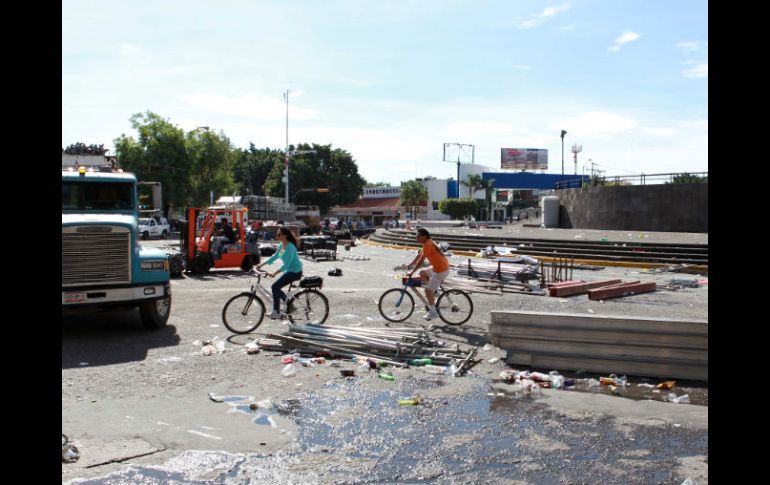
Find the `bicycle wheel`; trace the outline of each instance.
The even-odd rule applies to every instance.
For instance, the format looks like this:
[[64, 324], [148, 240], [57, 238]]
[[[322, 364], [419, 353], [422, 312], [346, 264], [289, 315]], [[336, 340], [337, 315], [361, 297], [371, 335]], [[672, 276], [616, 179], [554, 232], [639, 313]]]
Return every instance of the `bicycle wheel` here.
[[415, 305], [413, 297], [405, 289], [395, 288], [386, 291], [381, 296], [379, 300], [378, 307], [381, 314], [386, 320], [393, 322], [401, 322], [409, 318], [414, 310]]
[[287, 304], [287, 317], [292, 323], [305, 324], [314, 324], [319, 325], [324, 323], [328, 316], [329, 310], [328, 300], [323, 294], [316, 290], [312, 289], [306, 289], [293, 294]]
[[222, 319], [225, 327], [235, 334], [245, 334], [253, 331], [262, 323], [265, 312], [265, 307], [261, 299], [250, 293], [241, 293], [231, 298], [224, 307], [222, 313]]
[[473, 303], [470, 297], [466, 292], [455, 289], [443, 291], [437, 301], [436, 308], [441, 319], [446, 323], [452, 325], [460, 325], [466, 322], [472, 314], [473, 310]]

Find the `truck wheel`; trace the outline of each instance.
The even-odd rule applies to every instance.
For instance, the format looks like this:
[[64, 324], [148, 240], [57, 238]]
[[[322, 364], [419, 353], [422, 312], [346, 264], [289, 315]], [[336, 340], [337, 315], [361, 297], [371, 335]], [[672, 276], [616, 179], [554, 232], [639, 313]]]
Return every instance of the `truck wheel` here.
[[191, 272], [198, 274], [202, 274], [207, 273], [210, 269], [212, 264], [210, 259], [207, 255], [203, 254], [198, 254], [193, 260], [191, 266]]
[[161, 235], [161, 239], [166, 239], [168, 234], [166, 230], [163, 230]]
[[139, 307], [142, 323], [145, 328], [152, 329], [157, 329], [165, 326], [169, 318], [171, 306], [171, 295], [167, 296], [167, 297], [142, 303]]
[[142, 239], [145, 240], [149, 239], [149, 234], [146, 230], [142, 235]]

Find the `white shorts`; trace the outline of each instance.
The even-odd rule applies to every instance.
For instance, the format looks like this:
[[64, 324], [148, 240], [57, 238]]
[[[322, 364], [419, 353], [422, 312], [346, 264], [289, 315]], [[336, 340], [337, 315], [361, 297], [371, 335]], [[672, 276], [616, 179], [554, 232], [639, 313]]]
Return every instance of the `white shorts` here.
[[430, 289], [434, 292], [436, 292], [441, 283], [446, 279], [450, 272], [450, 269], [443, 272], [437, 273], [431, 268], [423, 270], [428, 274], [429, 281], [425, 287]]

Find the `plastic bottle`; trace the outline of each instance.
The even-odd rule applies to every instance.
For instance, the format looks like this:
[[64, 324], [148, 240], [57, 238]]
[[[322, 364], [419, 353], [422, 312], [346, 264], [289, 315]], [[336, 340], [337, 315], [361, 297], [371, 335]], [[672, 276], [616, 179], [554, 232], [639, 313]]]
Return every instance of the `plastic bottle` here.
[[413, 398], [403, 399], [399, 400], [399, 405], [420, 405], [422, 401], [423, 400], [419, 397], [415, 397]]
[[627, 385], [627, 378], [625, 375], [615, 379], [615, 385], [619, 386], [624, 387]]
[[428, 358], [422, 358], [418, 359], [412, 359], [408, 361], [408, 364], [414, 366], [418, 366], [431, 365], [432, 363], [432, 359]]
[[371, 369], [370, 368], [368, 364], [369, 363], [365, 363], [358, 366], [357, 369], [358, 372], [363, 373]]
[[555, 375], [557, 376], [552, 376], [552, 380], [551, 383], [553, 388], [562, 388], [564, 384], [564, 377], [560, 375]]
[[422, 369], [428, 372], [435, 374], [445, 374], [447, 370], [447, 368], [443, 366], [430, 365], [426, 365], [422, 367]]
[[395, 381], [395, 377], [391, 374], [389, 374], [384, 372], [380, 372], [378, 375], [378, 377], [384, 380], [389, 381]]
[[282, 375], [285, 377], [291, 377], [295, 375], [296, 375], [296, 369], [294, 365], [295, 364], [288, 364], [286, 365], [285, 365], [282, 371]]

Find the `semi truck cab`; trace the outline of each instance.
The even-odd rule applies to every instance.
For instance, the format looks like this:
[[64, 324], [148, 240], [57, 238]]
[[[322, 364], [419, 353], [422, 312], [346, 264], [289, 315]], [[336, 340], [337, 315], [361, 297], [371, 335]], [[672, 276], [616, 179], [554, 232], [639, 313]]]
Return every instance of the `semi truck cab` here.
[[103, 310], [138, 308], [143, 325], [148, 328], [160, 328], [167, 324], [171, 308], [171, 294], [168, 256], [163, 251], [153, 248], [143, 248], [139, 242], [137, 181], [135, 175], [110, 167], [62, 167], [62, 313], [90, 313]]

